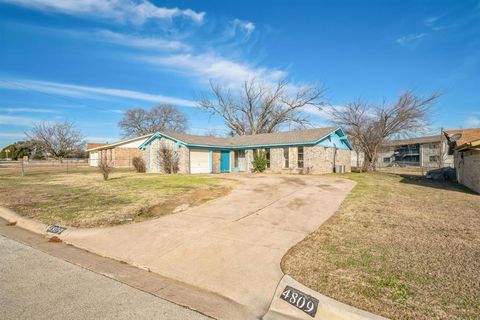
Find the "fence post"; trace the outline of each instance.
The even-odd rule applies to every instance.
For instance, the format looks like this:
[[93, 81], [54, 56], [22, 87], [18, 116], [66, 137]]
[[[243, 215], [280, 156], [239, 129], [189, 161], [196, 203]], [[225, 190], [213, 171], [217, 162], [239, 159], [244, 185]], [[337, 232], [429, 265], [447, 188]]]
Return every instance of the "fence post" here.
[[67, 158], [66, 166], [67, 170], [66, 169], [68, 175], [69, 173], [69, 163]]
[[24, 177], [24, 160], [22, 157], [21, 166], [21, 176]]

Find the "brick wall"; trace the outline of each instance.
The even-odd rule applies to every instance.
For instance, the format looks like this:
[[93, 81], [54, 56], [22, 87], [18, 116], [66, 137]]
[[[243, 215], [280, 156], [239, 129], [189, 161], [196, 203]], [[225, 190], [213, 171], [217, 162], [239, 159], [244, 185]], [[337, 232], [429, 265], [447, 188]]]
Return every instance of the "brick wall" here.
[[219, 151], [213, 151], [212, 156], [212, 169], [213, 173], [220, 173], [220, 166], [221, 152]]
[[480, 193], [480, 150], [471, 150], [463, 152], [463, 160], [461, 156], [462, 153], [455, 152], [455, 156], [454, 156], [458, 182], [475, 191]]
[[[147, 167], [147, 172], [152, 173], [163, 173], [163, 167], [162, 169], [160, 150], [163, 144], [172, 149], [176, 148], [175, 147], [175, 142], [167, 139], [161, 138], [163, 139], [157, 139], [153, 141], [143, 150], [142, 155]], [[178, 145], [177, 150], [177, 155], [179, 158], [179, 173], [189, 173], [190, 169], [189, 164], [189, 149], [183, 146]]]
[[[298, 168], [298, 147], [288, 147], [289, 153], [288, 151], [289, 167], [285, 168], [284, 148], [270, 148], [270, 167], [266, 172], [279, 173], [309, 173], [320, 174], [333, 172], [334, 162], [334, 157], [335, 149], [316, 146], [304, 146], [304, 168]], [[344, 165], [346, 173], [351, 171], [351, 151], [336, 149], [336, 165]], [[253, 150], [247, 150], [246, 154], [247, 160], [247, 171], [251, 171], [252, 167], [251, 163], [253, 160]]]

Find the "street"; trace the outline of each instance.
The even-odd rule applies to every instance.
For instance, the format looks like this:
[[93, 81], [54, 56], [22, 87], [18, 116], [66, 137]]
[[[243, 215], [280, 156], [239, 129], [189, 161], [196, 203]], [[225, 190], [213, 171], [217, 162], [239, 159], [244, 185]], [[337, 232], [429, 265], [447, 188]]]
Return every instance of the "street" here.
[[92, 319], [96, 318], [107, 319], [209, 319], [203, 315], [164, 300], [101, 275], [90, 271], [4, 237], [0, 236], [0, 319]]

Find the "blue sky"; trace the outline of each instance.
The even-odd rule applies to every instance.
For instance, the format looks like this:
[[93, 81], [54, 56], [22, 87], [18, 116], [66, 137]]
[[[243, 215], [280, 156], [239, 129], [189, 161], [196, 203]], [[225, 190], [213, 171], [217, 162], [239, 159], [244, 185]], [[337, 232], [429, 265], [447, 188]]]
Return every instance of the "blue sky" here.
[[[403, 90], [414, 89], [423, 96], [437, 90], [443, 93], [432, 114], [432, 133], [444, 128], [480, 127], [480, 1], [220, 1], [64, 0], [0, 0], [0, 146], [21, 139], [36, 121], [74, 121], [88, 140], [100, 142], [117, 140], [121, 135], [117, 125], [123, 110], [136, 107], [147, 108], [159, 103], [173, 103], [188, 115], [191, 133], [201, 134], [213, 129], [222, 134], [224, 127], [221, 120], [195, 108], [195, 97], [208, 90], [209, 79], [233, 88], [245, 79], [253, 77], [269, 83], [287, 76], [296, 86], [305, 83], [321, 84], [327, 89], [325, 101], [336, 106], [360, 98], [378, 102], [395, 99]], [[320, 126], [328, 124], [328, 120], [315, 110], [309, 110], [313, 124]]]

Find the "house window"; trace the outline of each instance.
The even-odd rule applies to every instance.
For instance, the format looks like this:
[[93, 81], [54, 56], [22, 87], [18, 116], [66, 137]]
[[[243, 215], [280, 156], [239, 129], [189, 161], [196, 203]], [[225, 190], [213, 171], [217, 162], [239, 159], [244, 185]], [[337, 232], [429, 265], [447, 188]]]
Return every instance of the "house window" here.
[[390, 163], [391, 161], [390, 157], [384, 157], [383, 160], [384, 163]]
[[284, 164], [284, 168], [289, 168], [289, 148], [287, 147], [285, 148], [283, 148]]
[[301, 147], [297, 147], [298, 168], [303, 168], [304, 166], [304, 148], [303, 146]]
[[437, 162], [438, 160], [438, 156], [434, 155], [435, 156], [430, 156], [429, 159], [430, 162]]

